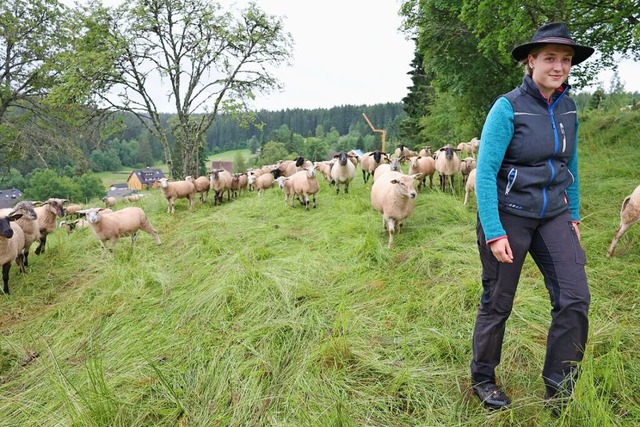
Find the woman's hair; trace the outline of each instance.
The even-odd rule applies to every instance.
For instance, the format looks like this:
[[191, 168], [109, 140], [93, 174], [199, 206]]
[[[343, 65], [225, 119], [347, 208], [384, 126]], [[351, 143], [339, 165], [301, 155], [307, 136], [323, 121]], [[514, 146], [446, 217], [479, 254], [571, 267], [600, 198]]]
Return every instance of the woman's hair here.
[[[533, 69], [529, 65], [528, 54], [523, 60], [519, 61], [519, 65], [523, 66], [524, 70], [524, 74], [532, 76]], [[541, 51], [550, 44], [542, 44], [532, 48], [529, 54], [536, 58]], [[564, 46], [571, 51], [572, 55], [576, 54], [575, 53], [574, 49], [569, 46]]]

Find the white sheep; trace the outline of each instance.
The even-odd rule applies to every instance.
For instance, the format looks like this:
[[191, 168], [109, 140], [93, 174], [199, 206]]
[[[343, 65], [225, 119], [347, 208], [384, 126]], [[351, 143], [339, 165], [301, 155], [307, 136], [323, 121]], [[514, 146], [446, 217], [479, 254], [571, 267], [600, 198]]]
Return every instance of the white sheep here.
[[67, 200], [65, 199], [51, 198], [44, 202], [36, 202], [34, 203], [40, 234], [39, 244], [35, 251], [37, 255], [43, 254], [45, 251], [47, 236], [56, 230], [56, 217], [64, 217], [64, 204]]
[[105, 197], [101, 200], [104, 202], [106, 208], [109, 208], [114, 206], [117, 204], [117, 200], [116, 198], [112, 196], [107, 196], [109, 197]]
[[419, 151], [418, 156], [423, 157], [432, 156], [431, 147], [432, 146], [425, 146]]
[[626, 233], [630, 226], [634, 224], [640, 220], [640, 184], [631, 194], [625, 198], [622, 204], [620, 214], [620, 225], [617, 229], [609, 247], [607, 253], [607, 257], [613, 256], [615, 248], [620, 238]]
[[327, 182], [331, 182], [332, 181], [331, 176], [331, 170], [333, 163], [334, 162], [326, 161], [322, 161], [320, 162], [315, 162], [316, 167], [317, 171], [319, 171]]
[[199, 194], [199, 198], [202, 203], [206, 203], [210, 189], [210, 179], [205, 176], [200, 176], [197, 178], [193, 178], [193, 176], [187, 176], [184, 180], [194, 184], [196, 193]]
[[466, 205], [468, 201], [469, 194], [472, 192], [475, 192], [476, 170], [477, 169], [472, 169], [468, 176], [468, 177], [465, 184], [465, 195], [463, 204]]
[[415, 206], [415, 200], [417, 193], [413, 185], [414, 179], [419, 178], [419, 174], [411, 175], [407, 175], [394, 171], [388, 171], [376, 179], [373, 184], [371, 191], [371, 202], [374, 208], [382, 214], [382, 220], [383, 230], [388, 230], [389, 234], [388, 249], [392, 248], [396, 224], [400, 228], [405, 220], [411, 215]]
[[467, 181], [468, 177], [472, 170], [476, 169], [476, 160], [475, 158], [470, 156], [465, 158], [461, 160], [460, 165], [460, 172], [462, 176], [463, 180], [463, 186]]
[[373, 181], [375, 182], [378, 178], [380, 176], [389, 171], [402, 172], [401, 165], [403, 158], [399, 158], [393, 157], [395, 158], [391, 158], [390, 163], [385, 163], [381, 164], [375, 169], [374, 174]]
[[75, 218], [79, 216], [78, 211], [82, 210], [83, 206], [79, 204], [73, 204], [69, 205], [65, 205], [64, 208], [64, 212], [66, 217], [71, 218]]
[[360, 161], [363, 177], [364, 182], [367, 183], [369, 179], [374, 173], [377, 167], [385, 163], [389, 163], [389, 157], [387, 153], [382, 152], [378, 150], [374, 150], [376, 151], [364, 153]]
[[130, 203], [134, 203], [140, 201], [144, 196], [144, 194], [143, 194], [133, 193], [135, 194], [131, 194], [124, 197], [127, 202]]
[[263, 174], [257, 177], [254, 183], [254, 187], [256, 190], [259, 196], [262, 196], [267, 188], [273, 187], [276, 177], [280, 177], [280, 171], [278, 168], [274, 168], [269, 173]]
[[228, 192], [228, 200], [230, 200], [231, 196], [232, 175], [227, 170], [223, 169], [217, 169], [209, 171], [210, 187], [214, 192], [214, 206], [217, 204], [222, 204], [222, 200], [225, 192]]
[[189, 209], [193, 209], [195, 191], [195, 187], [192, 182], [184, 181], [170, 181], [166, 178], [160, 178], [158, 181], [160, 185], [160, 188], [168, 204], [167, 212], [171, 214], [175, 212], [175, 199], [185, 198], [188, 199], [189, 205]]
[[22, 252], [24, 247], [25, 241], [24, 233], [20, 226], [15, 222], [21, 218], [22, 214], [10, 214], [9, 216], [0, 216], [0, 265], [2, 265], [3, 293], [9, 294], [9, 275], [11, 264], [15, 261], [20, 268], [21, 272], [25, 271]]
[[284, 197], [284, 201], [286, 207], [288, 205], [289, 197], [293, 198], [293, 192], [292, 183], [288, 177], [283, 176], [279, 176], [275, 181], [278, 185], [278, 187], [283, 191]]
[[313, 199], [313, 208], [317, 208], [316, 195], [320, 189], [316, 174], [316, 168], [314, 164], [302, 171], [299, 171], [287, 179], [291, 182], [292, 193], [291, 196], [291, 207], [294, 207], [295, 200], [293, 199], [297, 196], [300, 201], [305, 207], [308, 212], [309, 208], [309, 196], [311, 195]]
[[162, 244], [157, 232], [150, 223], [144, 211], [138, 207], [127, 207], [120, 210], [114, 211], [110, 213], [104, 213], [104, 208], [92, 208], [81, 211], [92, 228], [96, 236], [99, 240], [103, 251], [103, 256], [106, 248], [105, 244], [106, 240], [110, 242], [110, 246], [109, 250], [112, 251], [115, 244], [120, 237], [131, 235], [133, 245], [134, 244], [139, 230], [145, 231], [153, 237], [157, 245]]
[[336, 187], [336, 194], [339, 194], [341, 184], [344, 184], [344, 192], [348, 193], [349, 184], [355, 176], [355, 164], [348, 160], [353, 157], [344, 152], [341, 152], [333, 157], [337, 159], [331, 168], [331, 177]]
[[456, 153], [460, 150], [447, 145], [438, 150], [438, 154], [436, 160], [436, 169], [439, 173], [441, 190], [444, 192], [446, 189], [446, 184], [448, 180], [452, 192], [453, 192], [454, 178], [455, 174], [459, 172], [460, 168], [460, 160]]
[[430, 156], [414, 156], [409, 158], [410, 165], [409, 166], [409, 175], [418, 174], [419, 172], [420, 176], [418, 183], [418, 189], [420, 190], [425, 186], [426, 178], [429, 177], [430, 181], [430, 188], [434, 187], [433, 186], [433, 176], [435, 172], [435, 159], [429, 155]]

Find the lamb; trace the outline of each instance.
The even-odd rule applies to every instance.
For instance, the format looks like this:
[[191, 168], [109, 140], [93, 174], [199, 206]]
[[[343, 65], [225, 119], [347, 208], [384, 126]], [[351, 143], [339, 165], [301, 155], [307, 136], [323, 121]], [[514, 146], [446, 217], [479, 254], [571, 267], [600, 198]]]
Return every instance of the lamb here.
[[304, 170], [300, 171], [289, 177], [288, 181], [291, 181], [292, 194], [291, 195], [291, 207], [294, 207], [294, 196], [297, 196], [301, 203], [305, 205], [306, 210], [309, 211], [309, 195], [312, 195], [313, 199], [313, 208], [317, 208], [316, 195], [320, 189], [316, 174], [316, 167], [313, 165]]
[[[63, 220], [58, 225], [59, 228], [64, 228], [67, 234], [70, 234], [77, 229], [81, 229], [89, 227], [89, 223], [84, 219], [81, 218], [73, 221], [69, 221]], [[113, 211], [110, 209], [105, 209], [105, 211]], [[102, 212], [105, 213], [107, 212]]]
[[465, 195], [463, 205], [466, 205], [468, 201], [468, 197], [470, 192], [475, 192], [476, 170], [477, 169], [472, 169], [468, 176], [468, 177], [465, 184]]
[[256, 178], [254, 185], [255, 189], [256, 189], [259, 196], [263, 195], [265, 190], [269, 188], [273, 187], [276, 178], [280, 176], [280, 169], [275, 168], [270, 171], [272, 173], [263, 174]]
[[144, 195], [143, 194], [139, 194], [136, 193], [132, 194], [125, 196], [125, 200], [129, 203], [134, 203], [140, 201]]
[[230, 192], [233, 197], [237, 198], [240, 191], [247, 188], [248, 182], [248, 177], [246, 173], [236, 173], [232, 175], [232, 180], [230, 188]]
[[225, 192], [228, 192], [228, 200], [230, 200], [231, 194], [231, 190], [232, 178], [231, 173], [224, 169], [217, 169], [209, 171], [210, 187], [214, 192], [214, 206], [217, 204], [222, 204], [222, 200]]
[[2, 265], [3, 293], [9, 294], [9, 275], [11, 264], [15, 261], [20, 268], [21, 272], [25, 271], [23, 263], [22, 252], [25, 242], [24, 232], [16, 222], [21, 218], [22, 214], [8, 214], [10, 215], [0, 217], [0, 265]]
[[395, 230], [396, 225], [401, 227], [405, 219], [411, 215], [415, 206], [415, 199], [417, 195], [413, 185], [414, 179], [419, 178], [421, 174], [407, 175], [394, 171], [388, 171], [374, 181], [371, 191], [371, 202], [374, 208], [382, 214], [383, 223], [383, 230], [388, 230], [389, 234], [388, 249], [392, 249]]
[[632, 193], [632, 194], [626, 197], [623, 202], [620, 213], [620, 225], [616, 230], [615, 234], [607, 251], [607, 257], [612, 257], [616, 246], [619, 240], [627, 231], [629, 227], [640, 220], [640, 184]]
[[186, 181], [170, 181], [166, 178], [161, 178], [158, 180], [162, 192], [168, 204], [167, 212], [171, 214], [175, 212], [175, 199], [185, 198], [188, 199], [189, 205], [189, 209], [193, 209], [195, 191], [195, 187], [193, 183]]
[[340, 184], [344, 184], [344, 192], [348, 193], [349, 184], [355, 175], [355, 166], [349, 159], [353, 157], [344, 152], [341, 152], [333, 157], [338, 160], [333, 165], [331, 169], [331, 177], [336, 187], [336, 194], [339, 194], [340, 188]]
[[210, 187], [210, 179], [205, 176], [200, 176], [195, 179], [191, 176], [185, 177], [185, 181], [188, 181], [194, 184], [196, 193], [199, 193], [199, 198], [202, 203], [205, 203], [209, 193]]
[[294, 196], [293, 191], [292, 184], [291, 180], [287, 177], [283, 176], [279, 176], [275, 181], [283, 192], [285, 197], [284, 201], [286, 207], [290, 196], [293, 200]]
[[34, 203], [40, 235], [39, 244], [35, 251], [37, 255], [43, 254], [45, 251], [47, 236], [56, 229], [56, 217], [64, 217], [64, 204], [67, 200], [66, 199], [50, 198], [45, 203], [38, 202]]
[[384, 163], [380, 165], [375, 169], [374, 174], [373, 180], [374, 182], [383, 174], [389, 171], [393, 171], [402, 172], [401, 168], [401, 164], [402, 158], [391, 158], [390, 163]]
[[106, 249], [105, 242], [109, 241], [111, 245], [110, 249], [111, 253], [119, 237], [131, 235], [133, 245], [134, 244], [139, 230], [145, 231], [153, 237], [157, 245], [161, 245], [161, 241], [157, 232], [150, 223], [144, 211], [138, 207], [127, 207], [120, 210], [105, 214], [103, 208], [92, 208], [82, 211], [93, 230], [96, 236], [100, 241], [103, 257]]
[[461, 160], [460, 165], [460, 171], [462, 175], [463, 181], [463, 185], [466, 183], [470, 172], [476, 168], [476, 159], [473, 157], [465, 157], [467, 158]]
[[441, 190], [444, 192], [446, 188], [446, 182], [449, 181], [451, 191], [453, 192], [454, 176], [460, 169], [460, 160], [456, 153], [460, 150], [456, 149], [447, 144], [446, 146], [439, 149], [436, 161], [436, 169], [439, 173]]
[[421, 178], [418, 181], [418, 189], [421, 190], [425, 186], [425, 182], [428, 175], [430, 182], [430, 188], [434, 187], [433, 186], [433, 176], [435, 172], [435, 160], [430, 155], [425, 157], [421, 156], [415, 156], [409, 158], [410, 163], [409, 170], [409, 174], [411, 175], [419, 173]]
[[117, 202], [117, 200], [115, 197], [111, 196], [107, 197], [105, 197], [101, 200], [104, 202], [106, 208], [109, 208], [115, 206]]
[[382, 164], [389, 162], [389, 158], [388, 154], [377, 150], [372, 152], [368, 152], [363, 155], [361, 161], [361, 167], [363, 175], [363, 179], [366, 184], [369, 179], [374, 173], [375, 169]]

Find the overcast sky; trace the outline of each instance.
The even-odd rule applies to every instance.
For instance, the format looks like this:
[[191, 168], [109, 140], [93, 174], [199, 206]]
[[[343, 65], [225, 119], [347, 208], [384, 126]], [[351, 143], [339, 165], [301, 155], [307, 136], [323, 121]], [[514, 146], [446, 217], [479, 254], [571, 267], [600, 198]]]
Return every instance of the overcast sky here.
[[[258, 96], [254, 103], [256, 109], [278, 110], [289, 108], [327, 108], [348, 104], [353, 105], [398, 102], [406, 95], [411, 82], [408, 72], [414, 51], [414, 44], [398, 31], [402, 19], [398, 16], [401, 0], [330, 0], [316, 1], [294, 0], [255, 0], [259, 7], [269, 14], [284, 17], [285, 30], [291, 34], [294, 40], [291, 65], [274, 70], [274, 74], [285, 85], [282, 92]], [[620, 80], [628, 91], [640, 91], [640, 64], [624, 60], [619, 71]], [[246, 5], [249, 0], [219, 0], [225, 9], [231, 7], [237, 9]], [[610, 88], [611, 72], [602, 72], [599, 79], [606, 90]], [[115, 5], [123, 0], [103, 0], [105, 5]], [[174, 105], [167, 102], [162, 111], [173, 111]], [[62, 0], [67, 4], [74, 0]]]

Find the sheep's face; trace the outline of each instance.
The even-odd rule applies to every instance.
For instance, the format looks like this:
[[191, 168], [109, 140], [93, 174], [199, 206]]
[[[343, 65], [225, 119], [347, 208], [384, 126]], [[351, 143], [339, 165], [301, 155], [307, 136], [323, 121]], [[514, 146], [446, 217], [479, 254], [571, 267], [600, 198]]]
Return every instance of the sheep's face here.
[[15, 205], [14, 212], [23, 214], [24, 217], [33, 220], [37, 220], [37, 215], [35, 211], [34, 207], [32, 203], [27, 201], [22, 201]]
[[400, 160], [399, 158], [395, 158], [391, 160], [390, 166], [391, 170], [396, 171], [401, 171], [401, 165]]
[[316, 173], [317, 166], [316, 165], [312, 165], [307, 168], [306, 169], [306, 173], [308, 178], [312, 178], [315, 177]]
[[404, 176], [391, 180], [391, 183], [395, 185], [400, 194], [411, 199], [416, 199], [417, 193], [413, 185], [414, 180], [415, 176], [404, 175]]
[[51, 198], [45, 202], [46, 207], [47, 206], [48, 206], [48, 210], [57, 216], [62, 217], [65, 215], [64, 210], [64, 202], [67, 200]]
[[95, 224], [99, 222], [101, 218], [101, 214], [100, 213], [101, 209], [97, 208], [92, 208], [86, 211], [86, 220], [91, 224]]
[[169, 185], [168, 182], [167, 178], [162, 178], [158, 180], [159, 183], [161, 188], [168, 188]]
[[12, 221], [11, 216], [12, 215], [9, 216], [0, 218], [0, 235], [8, 239], [12, 238], [14, 233], [10, 225], [10, 221]]
[[345, 152], [341, 152], [338, 156], [338, 161], [341, 166], [345, 166], [348, 160], [348, 157], [346, 153]]

